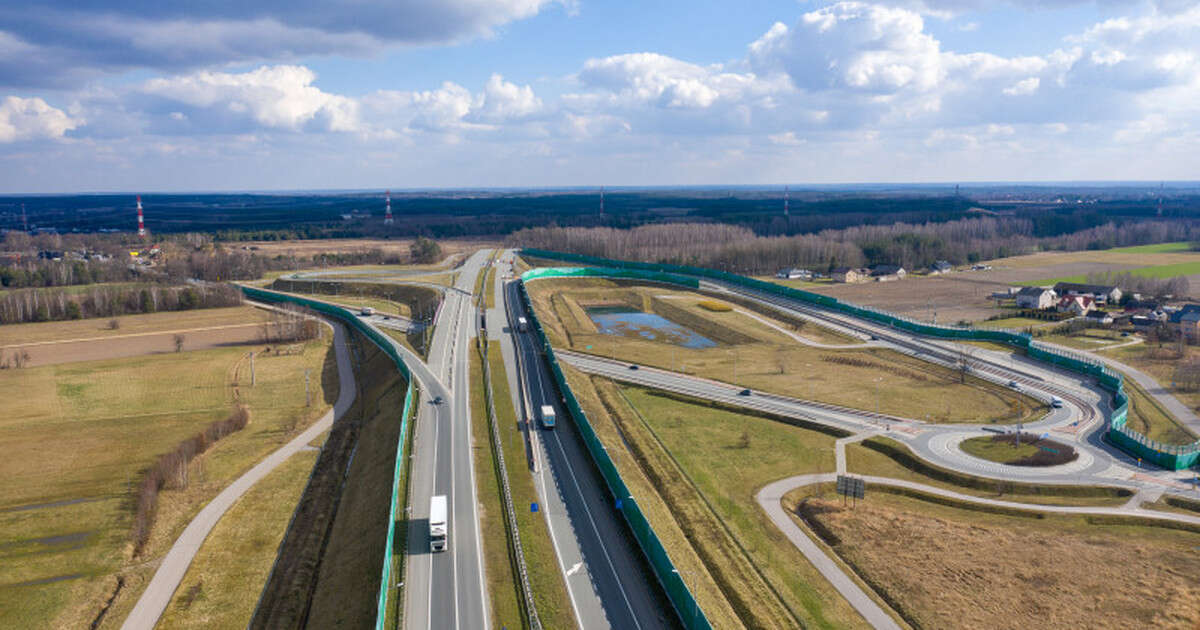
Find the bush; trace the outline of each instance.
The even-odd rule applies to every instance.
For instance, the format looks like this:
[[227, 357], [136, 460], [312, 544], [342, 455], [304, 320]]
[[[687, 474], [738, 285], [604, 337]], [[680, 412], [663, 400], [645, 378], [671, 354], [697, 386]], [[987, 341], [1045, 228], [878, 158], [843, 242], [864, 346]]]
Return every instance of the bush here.
[[135, 500], [135, 511], [131, 533], [135, 556], [140, 554], [150, 535], [156, 514], [158, 494], [164, 489], [185, 489], [188, 484], [188, 468], [191, 461], [217, 441], [245, 427], [249, 420], [249, 411], [244, 405], [237, 405], [227, 418], [212, 423], [201, 432], [183, 441], [173, 450], [160, 456], [145, 473], [139, 486]]
[[713, 312], [728, 312], [732, 310], [732, 307], [725, 303], [714, 300], [704, 300], [697, 303], [700, 307]]

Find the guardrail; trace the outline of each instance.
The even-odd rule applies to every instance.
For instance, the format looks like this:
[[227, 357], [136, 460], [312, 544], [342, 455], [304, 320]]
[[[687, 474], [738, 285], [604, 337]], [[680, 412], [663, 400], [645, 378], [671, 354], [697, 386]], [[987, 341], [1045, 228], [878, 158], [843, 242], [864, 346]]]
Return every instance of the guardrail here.
[[[668, 553], [632, 495], [567, 383], [564, 375], [534, 311], [524, 284], [525, 278], [556, 277], [547, 270], [538, 270], [544, 273], [526, 272], [518, 284], [519, 294], [529, 318], [530, 327], [543, 347], [560, 398], [575, 422], [586, 448], [605, 482], [616, 508], [620, 511], [648, 562], [685, 628], [692, 630], [711, 630], [711, 624], [670, 558]], [[572, 270], [559, 270], [558, 276], [597, 276], [605, 274], [591, 273], [571, 273]], [[650, 274], [626, 272], [619, 277], [636, 277], [646, 279]], [[681, 278], [685, 283], [690, 282], [698, 286], [693, 279]]]
[[1168, 469], [1178, 470], [1194, 466], [1200, 459], [1200, 441], [1185, 445], [1166, 445], [1151, 439], [1127, 427], [1129, 400], [1124, 390], [1123, 377], [1099, 362], [1037, 343], [1027, 334], [1001, 330], [990, 330], [929, 324], [876, 309], [842, 301], [832, 297], [722, 271], [679, 265], [617, 260], [531, 248], [520, 249], [520, 255], [609, 268], [602, 272], [581, 275], [602, 276], [617, 271], [623, 272], [636, 271], [665, 276], [697, 277], [720, 281], [753, 290], [815, 305], [920, 335], [952, 339], [997, 342], [1025, 349], [1029, 356], [1095, 378], [1100, 385], [1112, 393], [1112, 410], [1107, 420], [1108, 426], [1107, 437], [1116, 446], [1132, 456]]
[[[343, 321], [367, 337], [391, 358], [408, 383], [401, 418], [401, 427], [397, 445], [396, 465], [394, 473], [385, 551], [382, 566], [377, 608], [376, 630], [382, 630], [385, 624], [391, 590], [391, 581], [394, 558], [393, 550], [399, 492], [399, 480], [404, 459], [403, 452], [412, 413], [415, 386], [409, 369], [390, 341], [373, 328], [364, 323], [349, 310], [312, 299], [242, 285], [238, 285], [247, 298], [262, 302], [296, 304]], [[401, 554], [401, 571], [403, 567], [403, 554]]]

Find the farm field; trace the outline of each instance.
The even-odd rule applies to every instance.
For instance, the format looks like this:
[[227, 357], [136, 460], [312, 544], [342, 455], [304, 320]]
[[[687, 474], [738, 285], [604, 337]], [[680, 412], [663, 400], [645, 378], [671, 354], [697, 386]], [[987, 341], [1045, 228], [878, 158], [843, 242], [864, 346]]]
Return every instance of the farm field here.
[[1200, 570], [1200, 557], [1191, 550], [1200, 544], [1199, 533], [1141, 525], [1111, 524], [1081, 516], [1047, 515], [1042, 518], [994, 514], [876, 492], [850, 510], [830, 496], [810, 498], [811, 489], [801, 488], [784, 497], [785, 509], [800, 511], [828, 532], [824, 537], [842, 559], [917, 626], [925, 628], [1127, 628], [1132, 627], [1193, 628], [1200, 619], [1200, 587], [1190, 577]]
[[104, 339], [146, 334], [222, 326], [240, 325], [249, 323], [260, 324], [271, 319], [266, 311], [249, 306], [234, 307], [128, 315], [117, 317], [119, 327], [114, 329], [109, 326], [110, 318], [87, 319], [53, 322], [14, 324], [0, 326], [0, 347], [7, 349], [9, 346], [83, 339]]
[[[734, 313], [712, 313], [700, 308], [684, 309], [673, 303], [702, 299], [696, 294], [656, 287], [621, 285], [605, 280], [588, 280], [575, 288], [568, 282], [544, 280], [529, 284], [530, 295], [552, 342], [557, 346], [656, 367], [675, 370], [784, 395], [935, 422], [1016, 422], [1039, 416], [1045, 411], [1042, 404], [1012, 390], [884, 349], [825, 349], [804, 345], [786, 334], [788, 323], [775, 320], [769, 324]], [[693, 348], [646, 339], [641, 332], [629, 329], [621, 335], [600, 333], [582, 305], [598, 303], [619, 303], [666, 315], [669, 320], [684, 326], [715, 343], [709, 347]]]
[[680, 399], [587, 376], [568, 368], [567, 373], [573, 389], [622, 474], [649, 518], [674, 560], [692, 576], [703, 605], [711, 614], [716, 627], [794, 627], [831, 628], [864, 627], [864, 622], [812, 568], [802, 554], [774, 527], [752, 498], [761, 485], [787, 475], [834, 470], [833, 436], [757, 416], [711, 407], [701, 401]]
[[[96, 620], [109, 596], [117, 595], [99, 627], [118, 627], [153, 571], [153, 560], [162, 555], [189, 520], [212, 495], [327, 409], [338, 392], [329, 334], [322, 340], [307, 343], [300, 354], [257, 357], [255, 386], [249, 388], [245, 346], [0, 371], [0, 474], [5, 480], [0, 495], [0, 627], [82, 627]], [[212, 422], [228, 415], [235, 400], [249, 406], [250, 425], [221, 440], [191, 463], [187, 488], [162, 491], [154, 527], [143, 554], [131, 557], [132, 496], [150, 462]], [[314, 406], [304, 407], [304, 369], [314, 372]]]
[[[326, 239], [275, 241], [257, 241], [229, 243], [231, 247], [241, 247], [256, 248], [256, 253], [269, 256], [288, 255], [307, 257], [320, 254], [341, 254], [366, 253], [377, 249], [387, 255], [395, 255], [408, 259], [412, 239], [389, 239], [347, 238], [345, 239]], [[471, 251], [481, 248], [498, 246], [496, 241], [484, 239], [439, 239], [438, 242], [444, 255], [449, 256]], [[425, 267], [435, 268], [436, 264]], [[372, 266], [364, 264], [364, 269]]]

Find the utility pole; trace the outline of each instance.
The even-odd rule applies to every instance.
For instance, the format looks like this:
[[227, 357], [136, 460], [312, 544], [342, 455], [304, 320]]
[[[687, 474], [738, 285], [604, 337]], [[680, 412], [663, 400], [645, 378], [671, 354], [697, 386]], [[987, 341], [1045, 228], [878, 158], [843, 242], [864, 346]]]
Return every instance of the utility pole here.
[[311, 400], [310, 381], [310, 377], [311, 369], [305, 368], [305, 387], [306, 403], [306, 407], [311, 407], [312, 402]]
[[254, 352], [250, 350], [249, 355], [250, 366], [251, 378], [251, 386], [253, 387], [256, 382], [254, 360]]

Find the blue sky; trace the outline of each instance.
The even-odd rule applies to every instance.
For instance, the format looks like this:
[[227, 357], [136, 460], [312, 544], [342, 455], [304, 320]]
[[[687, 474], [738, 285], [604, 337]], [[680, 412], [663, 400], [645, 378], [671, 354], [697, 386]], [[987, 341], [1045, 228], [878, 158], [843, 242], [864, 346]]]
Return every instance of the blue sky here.
[[35, 5], [0, 2], [0, 192], [146, 191], [419, 187], [834, 183], [847, 182], [1194, 179], [1200, 144], [1200, 8], [1195, 0], [897, 0], [893, 2], [488, 0], [359, 0], [351, 8], [308, 0], [187, 3], [44, 1]]

